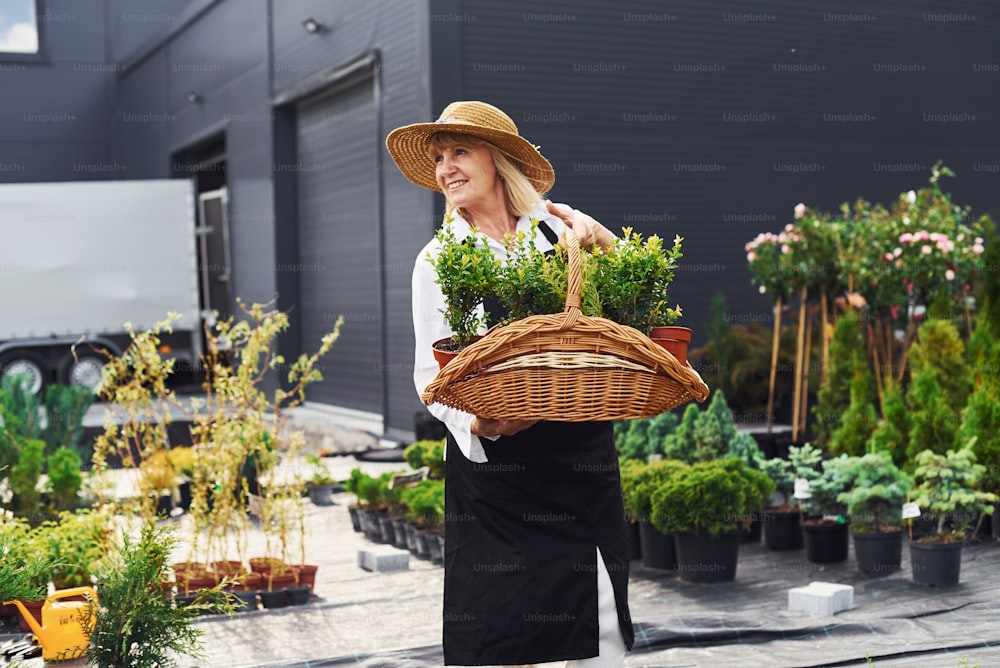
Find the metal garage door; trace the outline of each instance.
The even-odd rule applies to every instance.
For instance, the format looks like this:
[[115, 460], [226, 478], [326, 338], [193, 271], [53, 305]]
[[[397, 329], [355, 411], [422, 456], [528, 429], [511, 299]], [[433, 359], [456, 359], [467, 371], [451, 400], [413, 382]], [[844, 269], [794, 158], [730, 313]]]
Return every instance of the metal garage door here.
[[291, 269], [299, 272], [301, 349], [308, 353], [315, 350], [322, 335], [331, 328], [338, 315], [344, 315], [345, 323], [331, 353], [321, 361], [325, 380], [310, 387], [308, 400], [375, 413], [382, 413], [382, 330], [380, 317], [378, 239], [376, 226], [377, 182], [376, 161], [378, 142], [372, 79], [328, 96], [301, 103], [297, 109], [297, 138], [299, 264]]

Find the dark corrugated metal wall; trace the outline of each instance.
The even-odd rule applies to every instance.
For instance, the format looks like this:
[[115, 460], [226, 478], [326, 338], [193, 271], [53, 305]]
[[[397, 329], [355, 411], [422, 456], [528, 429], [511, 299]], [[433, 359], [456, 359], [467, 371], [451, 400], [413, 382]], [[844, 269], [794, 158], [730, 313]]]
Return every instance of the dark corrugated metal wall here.
[[926, 183], [932, 163], [941, 158], [961, 176], [947, 184], [957, 200], [983, 212], [1000, 210], [999, 177], [976, 166], [997, 163], [997, 73], [974, 69], [975, 63], [1000, 63], [998, 10], [986, 2], [878, 4], [859, 2], [770, 2], [549, 2], [464, 0], [462, 97], [491, 101], [511, 113], [523, 133], [552, 160], [558, 177], [551, 198], [569, 202], [612, 226], [631, 225], [642, 232], [685, 236], [685, 256], [674, 283], [673, 298], [684, 307], [683, 324], [695, 329], [695, 345], [703, 333], [708, 299], [719, 289], [726, 293], [731, 321], [770, 320], [770, 302], [751, 287], [742, 245], [761, 231], [780, 231], [799, 201], [829, 210], [859, 196], [882, 202]]
[[382, 390], [382, 344], [378, 271], [377, 224], [374, 214], [377, 198], [377, 182], [373, 177], [378, 147], [371, 78], [346, 90], [299, 107], [297, 117], [299, 262], [287, 267], [278, 264], [278, 271], [295, 271], [299, 279], [299, 334], [302, 352], [312, 353], [340, 315], [345, 319], [338, 342], [320, 362], [325, 380], [308, 388], [309, 400], [366, 411], [381, 412]]

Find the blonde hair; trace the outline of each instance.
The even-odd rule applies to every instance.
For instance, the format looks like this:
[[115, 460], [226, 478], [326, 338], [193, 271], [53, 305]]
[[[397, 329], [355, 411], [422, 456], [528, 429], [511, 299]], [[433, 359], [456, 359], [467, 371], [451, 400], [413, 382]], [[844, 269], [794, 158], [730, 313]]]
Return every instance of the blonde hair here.
[[[441, 150], [461, 145], [475, 148], [484, 147], [489, 151], [504, 188], [505, 198], [508, 213], [517, 219], [533, 211], [541, 204], [541, 196], [535, 189], [531, 182], [517, 166], [515, 161], [495, 145], [477, 136], [463, 133], [441, 132], [431, 136], [428, 146], [428, 154], [432, 161]], [[450, 214], [454, 208], [446, 196], [446, 213]], [[459, 208], [459, 214], [468, 219], [464, 211]]]

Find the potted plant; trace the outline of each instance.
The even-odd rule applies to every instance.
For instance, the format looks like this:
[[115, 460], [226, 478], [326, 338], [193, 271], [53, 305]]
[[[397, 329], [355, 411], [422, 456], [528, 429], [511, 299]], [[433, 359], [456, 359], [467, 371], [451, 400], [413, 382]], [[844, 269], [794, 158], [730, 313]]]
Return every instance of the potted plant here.
[[767, 498], [774, 490], [774, 482], [764, 473], [748, 468], [741, 460], [730, 458], [708, 462], [700, 462], [681, 469], [662, 482], [652, 495], [653, 523], [662, 533], [674, 533], [677, 552], [677, 570], [682, 579], [693, 582], [721, 582], [734, 580], [739, 546], [739, 529], [749, 523], [751, 517], [762, 509]]
[[436, 273], [435, 281], [440, 287], [446, 303], [444, 315], [452, 334], [449, 338], [434, 342], [435, 357], [441, 367], [463, 348], [470, 345], [487, 323], [487, 316], [481, 308], [482, 296], [495, 293], [499, 267], [499, 263], [488, 246], [474, 230], [462, 240], [456, 237], [449, 218], [435, 236], [438, 247], [436, 256], [427, 255]]
[[356, 467], [350, 471], [348, 479], [344, 483], [344, 488], [347, 492], [355, 495], [356, 502], [348, 505], [349, 515], [353, 530], [360, 533], [363, 529], [360, 516], [361, 508], [361, 500], [359, 494], [359, 489], [364, 479], [368, 477], [361, 469]]
[[872, 452], [859, 457], [848, 457], [842, 465], [841, 471], [846, 489], [838, 495], [838, 500], [845, 504], [851, 521], [851, 531], [859, 570], [866, 575], [880, 576], [894, 573], [900, 570], [902, 541], [901, 510], [913, 485], [913, 479], [894, 464], [891, 454], [884, 452]]
[[407, 516], [412, 525], [414, 552], [418, 557], [439, 561], [443, 558], [441, 531], [444, 518], [444, 481], [428, 479], [402, 490], [402, 499], [407, 508]]
[[808, 481], [809, 496], [801, 501], [805, 515], [801, 521], [807, 560], [814, 563], [836, 563], [846, 560], [849, 549], [849, 526], [845, 517], [846, 507], [838, 496], [847, 489], [847, 480], [844, 473], [847, 454], [835, 458], [823, 460], [817, 467], [802, 467], [797, 470], [798, 477]]
[[921, 451], [916, 458], [914, 503], [936, 521], [936, 530], [932, 535], [910, 540], [911, 562], [914, 581], [920, 584], [948, 586], [959, 582], [962, 550], [972, 524], [981, 514], [990, 515], [999, 497], [995, 494], [975, 489], [985, 470], [984, 466], [977, 463], [974, 449], [975, 441], [973, 437], [964, 447], [941, 454], [928, 450]]
[[790, 446], [788, 458], [771, 458], [762, 462], [762, 471], [768, 475], [775, 484], [777, 494], [769, 502], [764, 512], [763, 535], [764, 542], [770, 550], [787, 551], [804, 548], [804, 541], [801, 526], [801, 509], [794, 496], [795, 482], [799, 469], [816, 467], [822, 459], [822, 453], [808, 444], [801, 446]]
[[[559, 313], [564, 310], [567, 292], [568, 276], [568, 265], [565, 247], [558, 247], [551, 254], [540, 251], [535, 245], [538, 221], [532, 218], [530, 234], [523, 231], [507, 235], [505, 239], [509, 251], [504, 261], [497, 266], [496, 285], [496, 296], [506, 315], [505, 321], [509, 322], [537, 315]], [[581, 310], [585, 315], [598, 315], [600, 306], [593, 285], [588, 279], [592, 265], [589, 254], [581, 252], [582, 271]]]
[[643, 565], [652, 568], [671, 570], [676, 569], [676, 554], [673, 533], [659, 531], [652, 505], [652, 495], [662, 484], [680, 471], [686, 468], [686, 464], [677, 460], [661, 460], [643, 464], [635, 464], [620, 470], [624, 508], [627, 515], [639, 525], [640, 548]]
[[185, 511], [189, 511], [192, 500], [192, 482], [195, 476], [195, 467], [196, 463], [193, 446], [178, 446], [170, 449], [167, 454], [168, 460], [175, 470], [178, 477], [176, 488], [179, 496], [177, 505]]
[[[52, 564], [47, 554], [35, 547], [28, 521], [14, 518], [0, 519], [0, 604], [16, 600], [20, 601], [38, 623], [41, 623], [41, 607], [46, 597], [48, 576]], [[24, 633], [32, 630], [25, 619], [19, 619], [20, 628]]]
[[337, 484], [320, 456], [315, 453], [310, 453], [306, 458], [313, 468], [313, 472], [308, 481], [308, 491], [309, 497], [312, 503], [319, 506], [333, 505], [332, 496], [333, 491]]
[[690, 329], [672, 326], [681, 313], [680, 307], [668, 307], [668, 286], [673, 279], [678, 260], [682, 256], [681, 247], [682, 237], [675, 236], [672, 248], [666, 249], [661, 238], [655, 234], [644, 238], [630, 227], [624, 227], [622, 236], [609, 252], [596, 251], [597, 264], [593, 279], [600, 299], [602, 316], [615, 322], [632, 327], [645, 334], [674, 354], [682, 364], [686, 364], [687, 345], [691, 339]]

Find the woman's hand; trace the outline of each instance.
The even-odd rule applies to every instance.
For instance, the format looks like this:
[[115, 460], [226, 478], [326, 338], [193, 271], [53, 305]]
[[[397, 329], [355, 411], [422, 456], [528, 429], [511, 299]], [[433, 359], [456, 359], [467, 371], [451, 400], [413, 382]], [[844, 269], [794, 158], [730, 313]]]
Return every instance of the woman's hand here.
[[499, 436], [511, 436], [520, 432], [534, 425], [538, 421], [534, 420], [502, 420], [483, 418], [475, 416], [471, 425], [471, 432], [478, 436], [486, 436], [490, 437]]
[[546, 209], [552, 214], [562, 219], [566, 226], [572, 229], [578, 238], [582, 247], [588, 247], [598, 243], [605, 251], [614, 244], [616, 239], [615, 235], [600, 223], [590, 216], [568, 206], [560, 204], [558, 205], [546, 199]]

